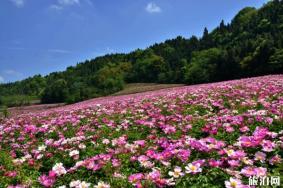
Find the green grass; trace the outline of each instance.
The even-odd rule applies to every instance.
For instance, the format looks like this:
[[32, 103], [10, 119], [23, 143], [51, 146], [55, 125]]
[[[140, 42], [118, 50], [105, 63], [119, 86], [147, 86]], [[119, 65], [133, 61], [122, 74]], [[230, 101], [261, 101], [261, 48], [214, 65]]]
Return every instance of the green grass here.
[[35, 96], [19, 95], [12, 95], [10, 96], [1, 96], [0, 99], [0, 107], [3, 106], [10, 107], [21, 106], [25, 106], [33, 104], [40, 103], [40, 100]]
[[124, 89], [120, 91], [113, 94], [113, 96], [122, 95], [132, 94], [137, 93], [149, 91], [159, 90], [162, 89], [175, 87], [184, 86], [183, 84], [164, 84], [146, 83], [132, 83], [130, 84], [126, 84]]

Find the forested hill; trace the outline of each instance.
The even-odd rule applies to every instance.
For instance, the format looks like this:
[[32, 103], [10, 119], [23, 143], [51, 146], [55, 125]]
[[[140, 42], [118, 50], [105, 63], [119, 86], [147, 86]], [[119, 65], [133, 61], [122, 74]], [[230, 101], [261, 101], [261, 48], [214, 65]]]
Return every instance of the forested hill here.
[[127, 54], [110, 54], [80, 63], [73, 67], [69, 67], [66, 71], [60, 72], [56, 72], [44, 77], [37, 75], [31, 78], [18, 82], [0, 85], [0, 102], [4, 103], [5, 96], [17, 95], [41, 97], [43, 103], [64, 102], [70, 103], [98, 96], [106, 95], [122, 89], [125, 83], [144, 82], [173, 83], [179, 83], [192, 84], [210, 82], [260, 75], [283, 73], [283, 4], [282, 0], [275, 0], [269, 2], [259, 9], [248, 7], [240, 11], [233, 19], [230, 23], [220, 22], [219, 26], [210, 32], [205, 28], [202, 38], [193, 37], [186, 39], [180, 36], [174, 39], [168, 40], [162, 43], [153, 45], [143, 50], [139, 49]]

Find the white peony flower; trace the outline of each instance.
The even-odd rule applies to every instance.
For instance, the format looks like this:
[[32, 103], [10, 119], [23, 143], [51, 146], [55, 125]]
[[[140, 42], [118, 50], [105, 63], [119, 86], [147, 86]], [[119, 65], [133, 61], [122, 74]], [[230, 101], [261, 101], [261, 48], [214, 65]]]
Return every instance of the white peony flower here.
[[105, 183], [101, 181], [95, 186], [93, 187], [96, 188], [110, 188], [110, 185]]
[[72, 188], [89, 188], [91, 184], [84, 181], [77, 180], [75, 181], [70, 182], [69, 186]]
[[110, 143], [109, 139], [104, 139], [103, 138], [102, 143], [107, 145], [108, 144]]
[[38, 147], [38, 151], [45, 151], [47, 147], [44, 145], [42, 145]]
[[70, 182], [69, 186], [72, 188], [75, 187], [79, 186], [81, 183], [81, 181], [79, 180], [74, 181]]
[[78, 187], [75, 188], [89, 188], [91, 184], [84, 181], [80, 183]]
[[176, 166], [174, 169], [174, 171], [169, 171], [169, 173], [168, 174], [173, 177], [175, 178], [179, 178], [179, 177], [184, 175], [184, 173], [182, 173], [182, 171], [181, 167]]
[[70, 152], [69, 155], [71, 157], [78, 155], [79, 155], [79, 151], [78, 150], [74, 150]]
[[53, 167], [52, 169], [58, 176], [66, 174], [67, 172], [62, 163], [56, 163]]
[[64, 185], [60, 186], [57, 188], [68, 188]]
[[86, 147], [86, 145], [84, 144], [79, 144], [78, 148], [79, 147], [81, 149], [85, 149]]
[[225, 181], [225, 187], [228, 188], [239, 188], [243, 187], [241, 180], [237, 179], [235, 179], [231, 177], [229, 180], [230, 181]]
[[42, 158], [43, 156], [43, 154], [39, 154], [36, 158], [38, 160]]
[[194, 174], [202, 171], [201, 167], [200, 169], [200, 164], [198, 163], [195, 165], [191, 163], [189, 164], [185, 167], [186, 171], [186, 173], [193, 173]]

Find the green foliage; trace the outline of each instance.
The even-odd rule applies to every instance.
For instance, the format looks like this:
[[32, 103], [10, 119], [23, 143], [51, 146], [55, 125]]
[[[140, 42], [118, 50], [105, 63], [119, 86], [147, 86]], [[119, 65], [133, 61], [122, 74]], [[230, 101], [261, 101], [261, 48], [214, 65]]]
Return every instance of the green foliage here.
[[113, 92], [117, 91], [123, 88], [123, 82], [124, 72], [118, 67], [114, 67], [114, 66], [112, 67], [105, 67], [99, 70], [95, 75], [92, 83], [100, 89], [105, 90], [110, 90]]
[[64, 102], [66, 98], [68, 95], [68, 91], [67, 82], [63, 79], [59, 79], [47, 86], [43, 94], [42, 98], [42, 102], [45, 103], [49, 103], [56, 102], [56, 103], [60, 102]]
[[232, 19], [231, 23], [225, 24], [224, 19], [220, 22], [219, 26], [210, 32], [205, 27], [202, 38], [198, 38], [194, 36], [188, 39], [179, 36], [175, 39], [167, 40], [163, 43], [155, 44], [143, 50], [139, 49], [127, 54], [110, 54], [80, 63], [72, 67], [68, 67], [66, 71], [52, 73], [47, 76], [43, 77], [39, 75], [17, 82], [4, 84], [0, 84], [0, 96], [5, 98], [12, 95], [25, 96], [32, 96], [41, 97], [43, 103], [64, 102], [72, 103], [93, 97], [111, 94], [122, 89], [125, 83], [143, 82], [164, 83], [182, 83], [191, 84], [225, 80], [276, 73], [283, 73], [283, 67], [282, 63], [283, 55], [283, 1], [275, 0], [269, 2], [259, 9], [248, 7], [243, 9]]
[[161, 81], [159, 75], [165, 72], [166, 68], [166, 64], [163, 58], [154, 54], [155, 53], [151, 50], [147, 50], [149, 51], [146, 51], [138, 57], [137, 61], [133, 64], [132, 72], [130, 74], [129, 79], [133, 82], [157, 82]]
[[100, 96], [97, 93], [97, 89], [93, 87], [89, 87], [88, 85], [83, 82], [76, 82], [72, 83], [68, 90], [68, 94], [64, 101], [62, 102], [65, 102], [69, 104], [81, 101], [85, 99], [87, 99], [92, 97], [96, 97]]
[[252, 54], [244, 58], [242, 62], [240, 62], [241, 65], [244, 70], [245, 68], [247, 72], [245, 73], [249, 73], [251, 75], [260, 75], [264, 73], [268, 67], [268, 65], [267, 64], [269, 59], [274, 52], [273, 45], [271, 40], [263, 40], [255, 50]]
[[0, 110], [0, 111], [2, 114], [4, 118], [8, 118], [10, 114], [9, 110], [8, 110], [7, 106], [3, 106]]
[[242, 9], [234, 18], [232, 21], [232, 25], [233, 29], [237, 30], [238, 32], [244, 29], [244, 27], [247, 27], [251, 21], [254, 16], [256, 16], [257, 12], [257, 10], [255, 8], [251, 7], [247, 7], [243, 9]]
[[185, 75], [185, 81], [188, 83], [202, 83], [212, 81], [214, 80], [216, 71], [217, 64], [222, 55], [222, 51], [216, 48], [212, 48], [208, 50], [205, 50], [193, 53], [193, 56], [190, 63], [186, 68]]
[[15, 83], [0, 84], [0, 96], [18, 95], [37, 96], [43, 91], [46, 86], [46, 82], [45, 78], [40, 75], [36, 75], [33, 77], [31, 77], [21, 81], [13, 82]]
[[279, 73], [281, 72], [282, 74], [283, 70], [283, 49], [276, 49], [274, 54], [270, 57], [268, 62], [270, 70], [275, 73]]
[[7, 96], [0, 96], [0, 106], [3, 105], [9, 107], [20, 106], [24, 106], [29, 105], [35, 102], [37, 102], [38, 98], [39, 97], [34, 96], [22, 95], [11, 95]]
[[[0, 179], [1, 185], [5, 185], [2, 187], [7, 187], [10, 185], [16, 185], [20, 183], [21, 182], [23, 182], [27, 184], [36, 182], [39, 175], [39, 172], [32, 169], [16, 166], [13, 163], [13, 158], [11, 158], [8, 151], [1, 149], [0, 152], [0, 164], [1, 168], [5, 169], [9, 171], [12, 171], [17, 173], [17, 176], [12, 178], [4, 175], [3, 170], [0, 170]], [[35, 187], [39, 187], [39, 184], [38, 186]]]

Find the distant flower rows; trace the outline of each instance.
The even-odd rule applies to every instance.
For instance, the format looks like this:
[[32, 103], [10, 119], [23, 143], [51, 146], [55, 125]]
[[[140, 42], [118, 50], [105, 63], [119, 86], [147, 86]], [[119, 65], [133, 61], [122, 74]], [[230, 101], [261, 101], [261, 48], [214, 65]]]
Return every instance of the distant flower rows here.
[[249, 187], [249, 176], [279, 176], [282, 171], [283, 127], [283, 76], [277, 75], [238, 80], [233, 81], [176, 88], [119, 97], [110, 97], [92, 100], [38, 114], [29, 114], [6, 120], [0, 124], [0, 187], [20, 188], [33, 187], [85, 188], [92, 187], [99, 188], [122, 187], [216, 187], [239, 188]]

